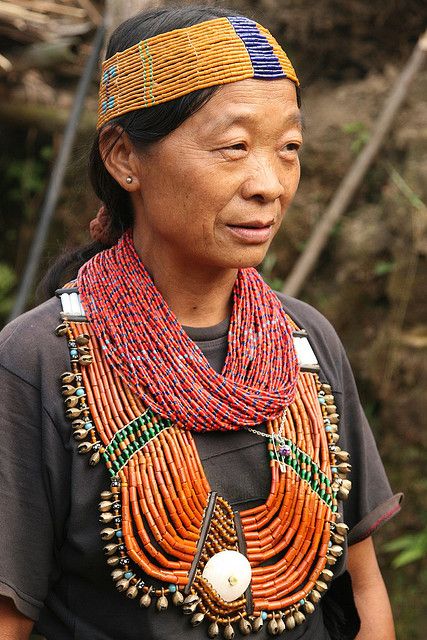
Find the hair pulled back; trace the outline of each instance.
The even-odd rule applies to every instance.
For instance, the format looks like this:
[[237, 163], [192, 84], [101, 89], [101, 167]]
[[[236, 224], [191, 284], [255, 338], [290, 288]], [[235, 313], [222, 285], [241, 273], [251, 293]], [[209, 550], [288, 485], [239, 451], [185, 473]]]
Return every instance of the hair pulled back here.
[[[61, 256], [48, 271], [38, 288], [38, 297], [47, 298], [54, 294], [55, 289], [67, 280], [75, 277], [80, 267], [89, 259], [108, 246], [112, 246], [123, 232], [133, 225], [133, 211], [129, 195], [109, 173], [106, 168], [99, 149], [99, 138], [102, 129], [95, 135], [89, 158], [89, 175], [92, 186], [103, 206], [103, 213], [97, 219], [98, 235], [103, 238], [103, 242], [97, 241]], [[219, 87], [215, 86], [196, 91], [168, 102], [124, 114], [106, 123], [104, 127], [118, 125], [117, 139], [124, 131], [138, 150], [145, 146], [160, 140], [173, 131], [198, 109], [216, 92]], [[142, 40], [176, 29], [188, 27], [210, 19], [235, 15], [236, 11], [217, 7], [201, 6], [188, 6], [176, 8], [159, 8], [141, 12], [120, 24], [110, 37], [106, 52], [107, 59], [116, 53], [123, 51]]]

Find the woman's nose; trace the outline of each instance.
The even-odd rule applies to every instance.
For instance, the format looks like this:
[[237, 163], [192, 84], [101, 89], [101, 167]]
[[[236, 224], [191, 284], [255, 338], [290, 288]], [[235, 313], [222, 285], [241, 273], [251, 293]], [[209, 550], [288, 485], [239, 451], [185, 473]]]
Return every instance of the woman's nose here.
[[265, 157], [263, 158], [257, 158], [251, 168], [247, 177], [242, 186], [242, 196], [246, 199], [256, 199], [263, 202], [271, 202], [281, 197], [284, 193], [285, 188], [282, 179], [283, 167], [279, 167], [273, 159]]

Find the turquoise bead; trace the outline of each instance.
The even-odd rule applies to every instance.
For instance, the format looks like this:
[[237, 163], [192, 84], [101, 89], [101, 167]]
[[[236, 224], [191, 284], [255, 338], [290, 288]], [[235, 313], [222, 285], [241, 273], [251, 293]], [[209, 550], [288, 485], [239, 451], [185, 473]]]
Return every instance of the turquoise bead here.
[[265, 620], [266, 620], [268, 616], [267, 612], [263, 611], [262, 610], [260, 614], [262, 619]]
[[169, 584], [168, 587], [169, 592], [174, 593], [178, 590], [177, 589], [176, 585], [172, 584]]
[[131, 579], [134, 575], [131, 571], [127, 571], [124, 575], [124, 578], [127, 579]]
[[115, 534], [117, 536], [115, 537], [121, 538], [122, 536], [122, 530], [120, 529], [118, 530], [117, 530]]

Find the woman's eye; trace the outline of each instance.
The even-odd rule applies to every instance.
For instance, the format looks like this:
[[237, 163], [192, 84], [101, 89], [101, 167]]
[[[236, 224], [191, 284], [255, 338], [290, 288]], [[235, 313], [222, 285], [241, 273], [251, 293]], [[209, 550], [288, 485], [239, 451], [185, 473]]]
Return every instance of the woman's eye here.
[[299, 143], [290, 143], [286, 145], [282, 148], [287, 152], [297, 152], [300, 150], [301, 146], [301, 144]]
[[227, 157], [234, 158], [239, 158], [243, 157], [246, 153], [247, 149], [245, 143], [236, 143], [236, 144], [225, 146], [220, 149], [221, 154]]

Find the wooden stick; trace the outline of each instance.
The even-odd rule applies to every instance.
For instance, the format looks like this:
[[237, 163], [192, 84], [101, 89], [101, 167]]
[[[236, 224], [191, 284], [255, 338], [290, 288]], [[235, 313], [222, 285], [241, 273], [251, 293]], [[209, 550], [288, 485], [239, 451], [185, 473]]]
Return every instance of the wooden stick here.
[[51, 13], [78, 18], [86, 18], [87, 13], [84, 9], [60, 4], [47, 0], [14, 0], [14, 6], [18, 5], [32, 12], [45, 13]]
[[409, 86], [411, 82], [423, 64], [427, 49], [427, 30], [419, 39], [410, 57], [403, 70], [399, 75], [386, 101], [382, 111], [375, 124], [371, 138], [354, 162], [338, 188], [328, 207], [313, 232], [290, 274], [284, 283], [283, 292], [291, 296], [297, 296], [308, 276], [313, 269], [321, 253], [325, 246], [333, 228], [348, 206], [368, 169], [375, 158], [400, 106], [407, 95]]
[[[2, 100], [0, 102], [0, 117], [5, 123], [16, 126], [24, 127], [33, 126], [46, 131], [62, 131], [69, 120], [70, 112], [66, 109], [62, 109], [41, 104], [17, 102]], [[78, 129], [79, 132], [95, 132], [97, 118], [95, 113], [85, 111], [80, 121]]]
[[92, 22], [98, 26], [102, 20], [102, 16], [98, 10], [90, 0], [77, 0], [79, 5], [85, 10], [88, 16], [92, 21]]
[[0, 18], [7, 20], [22, 20], [27, 21], [33, 24], [43, 25], [47, 24], [49, 20], [48, 16], [46, 16], [17, 5], [13, 5], [9, 3], [4, 1], [0, 1]]

